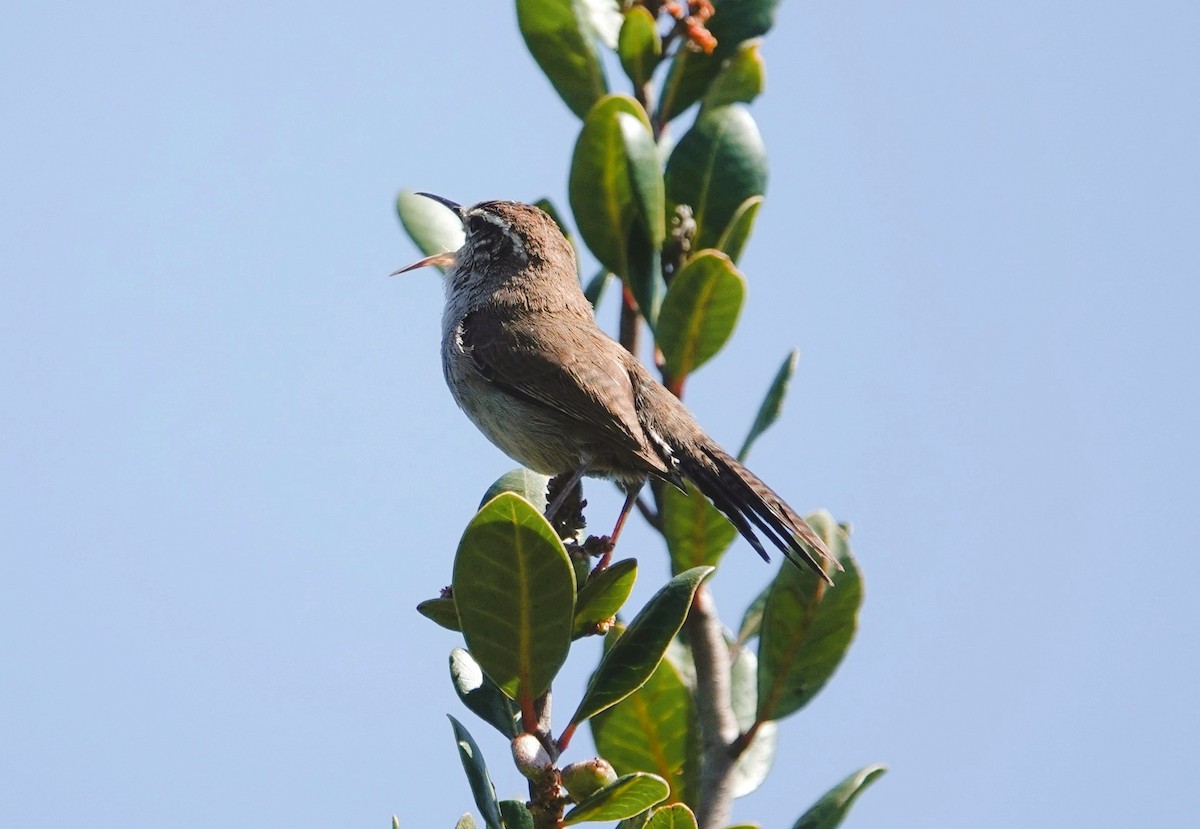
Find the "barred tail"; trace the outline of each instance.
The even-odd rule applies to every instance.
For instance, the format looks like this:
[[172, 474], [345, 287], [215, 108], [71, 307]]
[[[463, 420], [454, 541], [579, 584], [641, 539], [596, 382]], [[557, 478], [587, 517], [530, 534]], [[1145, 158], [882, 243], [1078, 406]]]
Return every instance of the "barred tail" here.
[[770, 561], [769, 556], [755, 532], [755, 527], [796, 566], [810, 568], [826, 582], [833, 583], [824, 566], [842, 569], [822, 540], [801, 517], [756, 476], [709, 439], [690, 452], [680, 453], [679, 463], [681, 472], [696, 485], [731, 522], [765, 560]]

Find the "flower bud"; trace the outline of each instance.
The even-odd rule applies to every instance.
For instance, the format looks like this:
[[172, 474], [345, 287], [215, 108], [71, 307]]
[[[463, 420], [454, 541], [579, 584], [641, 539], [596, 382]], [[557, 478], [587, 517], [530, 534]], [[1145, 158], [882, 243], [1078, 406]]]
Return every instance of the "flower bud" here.
[[562, 782], [572, 800], [577, 803], [585, 799], [617, 779], [615, 771], [609, 762], [600, 757], [572, 764], [564, 768], [561, 773]]

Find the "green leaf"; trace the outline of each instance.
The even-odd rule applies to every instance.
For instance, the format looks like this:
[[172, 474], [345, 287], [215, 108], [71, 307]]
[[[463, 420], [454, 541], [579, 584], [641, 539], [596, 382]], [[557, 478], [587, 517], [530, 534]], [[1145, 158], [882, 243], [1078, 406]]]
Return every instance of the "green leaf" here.
[[456, 823], [455, 829], [476, 829], [477, 825], [473, 817], [470, 813], [465, 813]]
[[643, 829], [648, 821], [650, 814], [648, 809], [622, 821], [617, 824], [616, 829]]
[[422, 615], [448, 630], [461, 631], [461, 627], [458, 616], [455, 601], [452, 596], [443, 596], [437, 598], [424, 601], [418, 604], [416, 609]]
[[684, 112], [704, 95], [719, 73], [722, 63], [716, 56], [686, 48], [680, 48], [673, 58], [661, 91], [659, 105], [655, 116], [657, 124], [665, 124]]
[[505, 829], [534, 829], [534, 821], [531, 813], [524, 802], [516, 800], [502, 800], [499, 804], [500, 810], [504, 820]]
[[665, 233], [664, 192], [657, 151], [645, 112], [637, 102], [625, 95], [611, 95], [601, 99], [587, 114], [573, 153], [568, 187], [569, 201], [581, 236], [601, 264], [626, 282], [647, 319], [653, 323], [662, 291], [657, 252]]
[[584, 289], [584, 294], [592, 306], [594, 311], [598, 306], [606, 290], [612, 276], [606, 268], [601, 268]]
[[696, 226], [693, 249], [699, 250], [716, 246], [740, 207], [747, 199], [764, 193], [767, 175], [767, 159], [765, 147], [755, 122], [743, 105], [735, 104], [708, 110], [700, 116], [674, 149], [666, 167], [665, 179], [669, 210], [673, 212], [677, 204], [691, 205]]
[[614, 617], [629, 597], [637, 577], [637, 563], [635, 559], [625, 559], [615, 563], [589, 579], [580, 590], [577, 597], [574, 621], [574, 636], [582, 636], [597, 625]]
[[605, 654], [589, 682], [583, 698], [571, 720], [571, 724], [577, 724], [619, 702], [642, 686], [654, 672], [671, 640], [680, 629], [691, 605], [692, 599], [701, 582], [714, 568], [697, 566], [674, 577], [656, 593], [630, 624], [625, 632]]
[[739, 207], [717, 243], [717, 248], [730, 257], [735, 263], [739, 260], [747, 242], [758, 213], [764, 201], [763, 196], [753, 196], [745, 201]]
[[590, 722], [596, 749], [621, 774], [643, 771], [656, 774], [670, 783], [673, 800], [694, 802], [697, 769], [693, 760], [699, 756], [698, 735], [692, 730], [693, 708], [691, 694], [670, 658], [664, 658], [643, 686], [617, 704], [596, 715]]
[[394, 814], [392, 817], [392, 829], [400, 829], [398, 818]]
[[745, 41], [765, 34], [773, 27], [775, 12], [780, 0], [713, 0], [714, 14], [707, 22], [706, 27], [718, 41], [715, 55], [722, 58], [727, 57], [732, 53]]
[[661, 56], [662, 44], [654, 18], [644, 6], [633, 6], [625, 14], [618, 41], [617, 51], [623, 68], [635, 87], [639, 87], [648, 82]]
[[671, 559], [672, 570], [675, 574], [700, 565], [716, 566], [737, 536], [737, 531], [724, 515], [691, 483], [686, 482], [686, 494], [673, 487], [664, 487], [662, 491], [662, 524]]
[[709, 109], [733, 103], [749, 103], [761, 94], [765, 86], [765, 63], [759, 50], [757, 41], [740, 45], [736, 52], [722, 65], [718, 74], [704, 95], [701, 110], [701, 114]]
[[542, 514], [526, 500], [508, 491], [489, 501], [470, 522], [460, 542], [454, 565], [454, 595], [467, 647], [489, 677], [512, 699], [530, 701], [545, 692], [565, 659], [570, 645], [574, 611], [575, 577], [564, 547]]
[[519, 467], [504, 474], [493, 483], [485, 493], [479, 505], [480, 509], [499, 494], [509, 492], [517, 494], [534, 506], [539, 512], [544, 513], [547, 506], [547, 488], [550, 478], [546, 476], [523, 467]]
[[799, 352], [793, 349], [785, 359], [776, 374], [763, 400], [753, 423], [738, 455], [739, 461], [745, 461], [753, 444], [780, 416], [789, 385], [798, 363]]
[[876, 764], [865, 767], [847, 777], [823, 796], [794, 824], [793, 829], [835, 829], [842, 821], [858, 796], [887, 770], [886, 766]]
[[761, 591], [746, 609], [737, 634], [736, 647], [743, 647], [751, 639], [758, 635], [761, 627], [762, 617], [770, 587], [769, 586]]
[[464, 229], [458, 217], [444, 205], [405, 189], [398, 194], [396, 204], [397, 212], [404, 229], [423, 254], [427, 256], [439, 253], [458, 251], [465, 239]]
[[598, 34], [585, 3], [578, 0], [516, 0], [518, 25], [530, 52], [561, 98], [576, 115], [582, 118], [597, 100], [607, 93], [607, 84], [595, 42]]
[[[731, 785], [734, 798], [744, 796], [756, 790], [765, 780], [773, 764], [777, 742], [777, 725], [773, 722], [763, 722], [749, 746], [738, 758], [731, 773]], [[757, 659], [752, 652], [741, 649], [731, 667], [731, 703], [740, 732], [745, 732], [755, 722], [757, 706]]]
[[809, 702], [831, 677], [847, 651], [857, 626], [857, 616], [862, 600], [862, 584], [860, 574], [849, 549], [847, 536], [824, 511], [810, 515], [808, 521], [844, 568], [835, 587], [830, 587], [810, 570], [787, 566], [782, 566], [771, 585], [763, 615], [759, 644], [758, 719], [777, 720], [794, 713]]
[[697, 829], [697, 823], [694, 813], [684, 803], [675, 803], [668, 806], [654, 809], [649, 820], [645, 825], [645, 829]]
[[461, 648], [454, 648], [450, 656], [450, 673], [455, 690], [464, 705], [511, 740], [517, 735], [516, 719], [517, 713], [509, 698], [487, 677], [469, 652]]
[[583, 801], [564, 815], [562, 825], [571, 825], [586, 821], [603, 821], [620, 820], [631, 817], [661, 802], [668, 797], [670, 790], [667, 782], [651, 774], [633, 773], [619, 778]]
[[726, 255], [717, 251], [709, 250], [700, 252], [688, 261], [673, 278], [660, 310], [655, 342], [663, 352], [667, 376], [682, 380], [716, 355], [733, 333], [745, 295], [745, 280]]
[[[476, 804], [488, 829], [503, 829], [495, 791], [484, 761], [477, 745], [467, 730], [452, 716], [447, 715], [451, 722], [462, 763]], [[470, 818], [468, 814], [464, 819]]]

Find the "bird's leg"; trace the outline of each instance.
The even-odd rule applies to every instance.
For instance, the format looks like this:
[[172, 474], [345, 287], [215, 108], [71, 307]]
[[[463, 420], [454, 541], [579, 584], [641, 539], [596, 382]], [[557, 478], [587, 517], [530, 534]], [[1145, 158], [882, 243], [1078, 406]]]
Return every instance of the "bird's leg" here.
[[604, 552], [593, 573], [603, 571], [609, 565], [616, 542], [644, 484], [642, 481], [626, 491], [626, 498], [622, 507], [611, 535], [607, 538], [604, 544]]

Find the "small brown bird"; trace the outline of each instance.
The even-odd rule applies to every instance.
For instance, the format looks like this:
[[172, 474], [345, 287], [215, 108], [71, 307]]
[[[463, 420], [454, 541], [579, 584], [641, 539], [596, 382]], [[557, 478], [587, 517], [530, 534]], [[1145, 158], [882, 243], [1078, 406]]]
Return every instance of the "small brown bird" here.
[[[462, 222], [466, 238], [459, 251], [428, 257], [395, 273], [433, 264], [448, 266], [442, 332], [442, 359], [445, 378], [458, 405], [492, 443], [525, 467], [547, 475], [570, 475], [564, 494], [584, 475], [614, 479], [628, 495], [612, 537], [616, 537], [642, 485], [651, 477], [680, 487], [686, 478], [694, 483], [766, 560], [770, 560], [755, 528], [797, 565], [803, 563], [830, 582], [822, 563], [841, 569], [818, 535], [773, 491], [705, 434], [686, 407], [648, 372], [641, 362], [596, 326], [592, 308], [578, 284], [574, 250], [552, 218], [535, 206], [509, 201], [487, 201], [466, 208], [441, 197], [421, 193], [449, 208]], [[552, 517], [558, 503], [546, 511]]]

